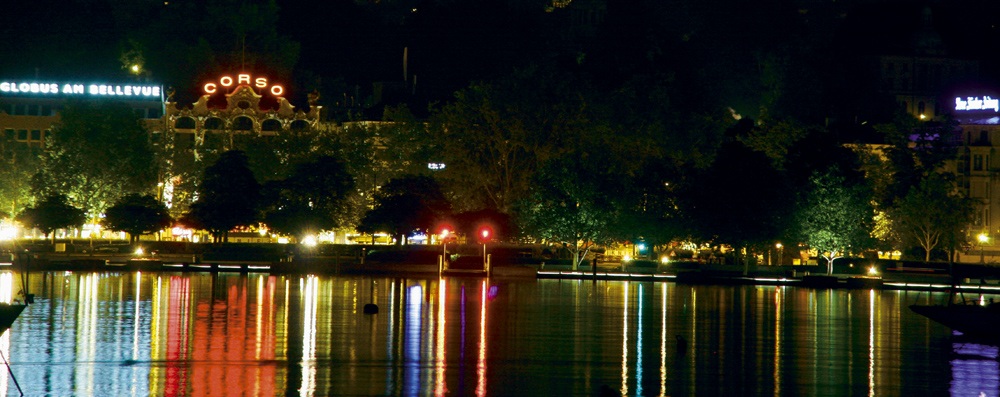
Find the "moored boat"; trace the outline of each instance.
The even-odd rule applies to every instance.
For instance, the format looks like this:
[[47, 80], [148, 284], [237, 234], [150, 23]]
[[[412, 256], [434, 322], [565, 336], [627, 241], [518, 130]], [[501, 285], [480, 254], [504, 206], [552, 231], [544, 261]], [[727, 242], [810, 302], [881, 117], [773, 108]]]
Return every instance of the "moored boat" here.
[[1000, 304], [994, 304], [986, 306], [975, 304], [953, 304], [949, 305], [911, 305], [910, 309], [917, 313], [929, 318], [934, 321], [967, 335], [1000, 337]]

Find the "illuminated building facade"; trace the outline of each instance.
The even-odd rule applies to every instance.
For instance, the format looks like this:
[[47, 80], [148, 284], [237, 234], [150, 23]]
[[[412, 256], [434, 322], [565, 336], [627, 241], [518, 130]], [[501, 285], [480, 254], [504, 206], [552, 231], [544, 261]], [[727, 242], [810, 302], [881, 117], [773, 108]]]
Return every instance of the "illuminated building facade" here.
[[71, 99], [108, 99], [124, 101], [144, 120], [150, 129], [158, 128], [163, 112], [163, 100], [161, 87], [156, 85], [140, 84], [129, 84], [113, 85], [98, 83], [85, 84], [69, 82], [14, 80], [0, 80], [0, 129], [8, 141], [16, 141], [38, 148], [42, 148], [47, 137], [51, 135], [52, 127], [59, 122], [59, 113]]
[[[306, 131], [315, 129], [320, 119], [321, 106], [316, 105], [319, 93], [309, 94], [309, 111], [298, 110], [283, 97], [284, 87], [280, 85], [270, 84], [266, 78], [252, 76], [248, 74], [240, 74], [235, 77], [225, 76], [216, 81], [203, 85], [204, 95], [190, 107], [178, 108], [178, 104], [173, 101], [172, 93], [168, 93], [163, 132], [173, 134], [175, 149], [182, 150], [195, 149], [214, 136], [221, 137], [225, 148], [233, 148], [234, 136], [262, 136], [275, 135], [281, 131]], [[225, 102], [219, 103], [213, 98], [223, 94]]]

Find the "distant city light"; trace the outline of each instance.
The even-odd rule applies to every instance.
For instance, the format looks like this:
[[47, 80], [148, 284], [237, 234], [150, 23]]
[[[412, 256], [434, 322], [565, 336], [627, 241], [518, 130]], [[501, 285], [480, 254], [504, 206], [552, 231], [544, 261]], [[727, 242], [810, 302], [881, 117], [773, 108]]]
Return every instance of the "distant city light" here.
[[307, 236], [307, 237], [303, 239], [302, 244], [308, 246], [312, 247], [317, 245], [317, 242], [314, 236]]
[[440, 170], [445, 169], [446, 165], [445, 163], [428, 163], [428, 169], [435, 170]]

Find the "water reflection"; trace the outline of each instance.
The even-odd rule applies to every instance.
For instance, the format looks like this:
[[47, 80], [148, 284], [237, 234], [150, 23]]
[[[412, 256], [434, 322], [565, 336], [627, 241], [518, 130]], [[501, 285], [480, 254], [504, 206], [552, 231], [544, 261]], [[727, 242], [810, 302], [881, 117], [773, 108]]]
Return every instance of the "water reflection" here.
[[[27, 395], [437, 395], [592, 395], [603, 388], [630, 395], [851, 395], [966, 394], [998, 396], [1000, 377], [996, 346], [956, 340], [947, 329], [910, 312], [907, 305], [937, 299], [940, 295], [884, 291], [819, 290], [766, 286], [694, 286], [669, 283], [545, 280], [518, 282], [459, 278], [442, 280], [250, 274], [90, 273], [33, 273], [29, 287], [38, 298], [0, 341], [0, 353], [12, 360], [16, 376]], [[0, 272], [0, 302], [20, 292], [16, 275]], [[8, 374], [0, 374], [0, 395], [12, 388]], [[675, 336], [688, 339], [687, 351], [677, 351]], [[362, 305], [377, 303], [378, 314], [365, 314]]]

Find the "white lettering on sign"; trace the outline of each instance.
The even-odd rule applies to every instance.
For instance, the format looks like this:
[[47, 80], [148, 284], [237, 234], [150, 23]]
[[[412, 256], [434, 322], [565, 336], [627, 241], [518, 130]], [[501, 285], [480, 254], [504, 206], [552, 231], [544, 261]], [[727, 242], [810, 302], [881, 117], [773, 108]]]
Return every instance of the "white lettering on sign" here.
[[1000, 99], [995, 99], [988, 96], [986, 96], [981, 99], [978, 97], [967, 97], [963, 100], [960, 96], [954, 99], [956, 104], [955, 109], [957, 111], [965, 111], [992, 110], [995, 112], [1000, 112]]
[[40, 83], [22, 82], [0, 81], [0, 93], [51, 94], [78, 95], [88, 94], [95, 96], [151, 97], [156, 98], [160, 98], [160, 86], [155, 86], [101, 85], [93, 84], [86, 87], [81, 84], [62, 84], [60, 90], [60, 84], [52, 83]]
[[[204, 92], [208, 94], [215, 94], [218, 90], [219, 86], [226, 87], [230, 87], [234, 85], [234, 80], [236, 85], [251, 85], [262, 90], [268, 87], [268, 80], [264, 77], [253, 78], [250, 74], [238, 74], [235, 80], [229, 76], [224, 76], [219, 79], [218, 83], [212, 82], [206, 83], [203, 87]], [[283, 93], [283, 87], [279, 85], [272, 85], [270, 88], [270, 92], [275, 96], [281, 96]]]

